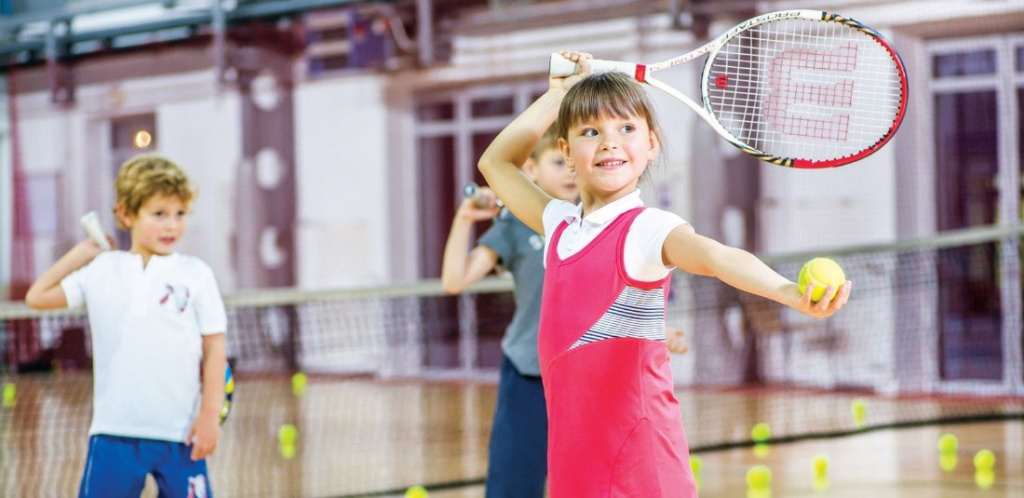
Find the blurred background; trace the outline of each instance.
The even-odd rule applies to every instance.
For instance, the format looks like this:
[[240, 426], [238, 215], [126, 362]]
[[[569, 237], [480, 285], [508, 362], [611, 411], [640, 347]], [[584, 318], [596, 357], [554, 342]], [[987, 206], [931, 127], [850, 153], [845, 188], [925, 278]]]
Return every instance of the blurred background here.
[[[444, 296], [438, 283], [443, 247], [465, 183], [482, 181], [475, 163], [494, 135], [547, 88], [547, 59], [552, 51], [577, 48], [603, 59], [658, 61], [689, 51], [748, 17], [777, 10], [801, 8], [835, 11], [880, 30], [901, 53], [910, 78], [908, 114], [894, 140], [866, 160], [835, 170], [795, 171], [759, 162], [735, 150], [681, 104], [653, 91], [667, 145], [663, 161], [640, 187], [647, 204], [678, 213], [704, 235], [756, 252], [793, 280], [803, 261], [819, 254], [836, 258], [855, 285], [849, 308], [827, 321], [808, 321], [707, 279], [676, 275], [669, 321], [687, 330], [692, 352], [672, 360], [694, 453], [744, 446], [753, 423], [771, 419], [775, 436], [797, 438], [925, 424], [1012, 420], [992, 431], [1000, 464], [1017, 471], [995, 475], [1006, 496], [1022, 494], [1024, 391], [1021, 220], [1024, 216], [1024, 5], [1020, 0], [763, 1], [743, 0], [0, 0], [0, 301], [0, 375], [18, 394], [0, 410], [0, 496], [66, 496], [75, 492], [84, 456], [91, 395], [89, 330], [83, 312], [33, 313], [20, 302], [32, 280], [85, 235], [77, 219], [92, 209], [114, 231], [112, 180], [121, 162], [140, 152], [159, 152], [182, 164], [200, 189], [180, 251], [206, 260], [215, 272], [230, 311], [229, 354], [238, 376], [237, 407], [211, 469], [220, 496], [385, 496], [417, 483], [480, 497], [501, 336], [514, 308], [508, 279], [495, 276], [462, 297]], [[691, 96], [699, 95], [700, 63], [668, 70], [662, 79]], [[280, 452], [277, 429], [294, 422], [303, 438], [297, 455]], [[849, 415], [852, 401], [875, 405], [869, 419]], [[709, 496], [736, 496], [725, 483], [705, 482]], [[290, 379], [297, 372], [309, 375], [309, 388], [295, 389]], [[125, 248], [127, 232], [114, 233]]]

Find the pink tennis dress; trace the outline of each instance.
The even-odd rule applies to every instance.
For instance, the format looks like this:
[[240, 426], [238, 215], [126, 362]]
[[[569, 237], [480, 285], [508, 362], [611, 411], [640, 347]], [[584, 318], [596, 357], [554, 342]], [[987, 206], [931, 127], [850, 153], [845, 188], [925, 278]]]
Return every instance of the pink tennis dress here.
[[562, 222], [552, 235], [548, 250], [539, 333], [539, 353], [549, 418], [549, 487], [551, 498], [658, 497], [697, 497], [697, 490], [689, 465], [688, 446], [673, 385], [664, 333], [665, 306], [671, 275], [657, 282], [639, 282], [628, 277], [623, 262], [624, 243], [631, 224], [643, 210], [642, 206], [622, 214], [580, 251], [562, 260], [556, 247], [568, 223]]

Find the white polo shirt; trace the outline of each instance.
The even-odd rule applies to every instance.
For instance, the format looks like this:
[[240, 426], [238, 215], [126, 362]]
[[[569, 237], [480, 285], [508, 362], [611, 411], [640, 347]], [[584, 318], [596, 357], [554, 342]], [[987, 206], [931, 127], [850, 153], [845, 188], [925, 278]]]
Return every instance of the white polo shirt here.
[[199, 409], [201, 398], [200, 369], [202, 357], [202, 335], [225, 333], [227, 325], [226, 311], [212, 271], [201, 259], [184, 255], [152, 256], [147, 266], [143, 269], [141, 256], [122, 251], [109, 251], [101, 254], [87, 265], [63, 279], [61, 283], [69, 307], [87, 306], [91, 331], [94, 368], [93, 416], [89, 434], [102, 434], [184, 442]]
[[[562, 221], [570, 223], [561, 236], [557, 249], [559, 258], [564, 259], [579, 251], [592, 241], [613, 221], [620, 215], [634, 208], [644, 206], [639, 189], [583, 217], [582, 206], [556, 199], [549, 202], [542, 215], [545, 233], [545, 255], [552, 235]], [[677, 227], [688, 223], [676, 214], [658, 209], [645, 209], [633, 222], [626, 237], [623, 256], [627, 274], [637, 281], [657, 281], [666, 276], [674, 267], [665, 265], [662, 256], [662, 250], [668, 234]]]

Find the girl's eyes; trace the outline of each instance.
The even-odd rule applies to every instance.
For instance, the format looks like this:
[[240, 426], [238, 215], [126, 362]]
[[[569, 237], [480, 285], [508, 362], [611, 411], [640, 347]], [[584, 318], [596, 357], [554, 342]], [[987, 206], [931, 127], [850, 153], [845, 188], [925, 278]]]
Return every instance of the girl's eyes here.
[[[598, 135], [598, 131], [593, 128], [587, 128], [581, 131], [581, 136], [586, 137], [595, 137]], [[625, 124], [620, 127], [618, 131], [621, 133], [631, 133], [636, 131], [636, 127], [632, 124]]]

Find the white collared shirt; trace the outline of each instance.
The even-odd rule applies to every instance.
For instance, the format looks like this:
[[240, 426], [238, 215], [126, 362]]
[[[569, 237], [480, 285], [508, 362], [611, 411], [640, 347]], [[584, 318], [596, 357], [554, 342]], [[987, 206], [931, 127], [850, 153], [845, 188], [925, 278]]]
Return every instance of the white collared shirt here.
[[94, 409], [89, 435], [102, 434], [184, 442], [199, 409], [201, 400], [200, 365], [203, 354], [203, 335], [225, 333], [227, 326], [226, 312], [212, 270], [201, 259], [175, 253], [165, 256], [153, 255], [144, 268], [141, 256], [123, 251], [107, 251], [99, 255], [88, 264], [64, 278], [60, 283], [70, 308], [87, 305], [91, 332], [94, 363]]
[[[547, 254], [550, 237], [563, 220], [569, 223], [558, 242], [557, 253], [559, 258], [564, 259], [578, 252], [597, 237], [618, 216], [634, 208], [644, 206], [639, 189], [632, 193], [604, 206], [582, 218], [582, 206], [556, 199], [549, 202], [544, 211], [543, 220], [545, 235], [545, 254]], [[646, 209], [635, 219], [626, 237], [624, 252], [624, 262], [627, 273], [631, 278], [641, 281], [655, 281], [665, 277], [674, 267], [665, 265], [662, 256], [663, 245], [669, 233], [677, 227], [688, 223], [676, 214], [658, 209]]]

